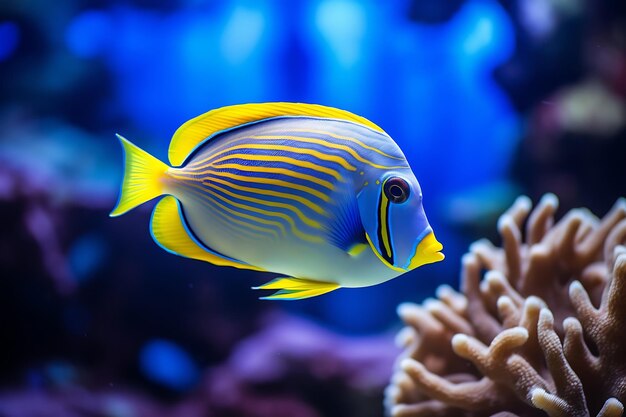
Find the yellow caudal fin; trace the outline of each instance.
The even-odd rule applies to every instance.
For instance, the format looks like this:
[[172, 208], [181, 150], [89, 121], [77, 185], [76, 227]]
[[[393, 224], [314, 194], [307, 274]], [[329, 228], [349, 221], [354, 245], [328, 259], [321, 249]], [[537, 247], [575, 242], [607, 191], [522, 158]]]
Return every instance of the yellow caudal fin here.
[[123, 147], [125, 155], [125, 170], [119, 198], [117, 205], [110, 214], [111, 217], [119, 216], [136, 207], [154, 198], [163, 194], [162, 180], [168, 168], [168, 166], [118, 134], [116, 134]]
[[280, 290], [271, 295], [259, 298], [265, 300], [295, 300], [308, 298], [324, 294], [330, 292], [341, 287], [335, 283], [317, 281], [288, 277], [280, 277], [258, 287], [253, 287], [253, 289], [258, 289], [269, 290], [276, 289]]

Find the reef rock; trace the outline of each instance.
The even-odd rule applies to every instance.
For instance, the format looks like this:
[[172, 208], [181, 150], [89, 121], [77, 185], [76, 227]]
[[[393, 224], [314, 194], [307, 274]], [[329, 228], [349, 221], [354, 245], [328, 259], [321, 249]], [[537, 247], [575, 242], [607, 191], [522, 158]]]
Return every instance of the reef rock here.
[[405, 350], [396, 363], [396, 371], [386, 392], [386, 409], [394, 417], [443, 416], [622, 416], [626, 392], [626, 270], [626, 201], [621, 198], [604, 218], [599, 219], [585, 209], [572, 210], [554, 225], [554, 217], [558, 203], [557, 198], [550, 194], [543, 197], [533, 212], [529, 198], [520, 197], [499, 220], [498, 229], [502, 239], [502, 247], [497, 247], [485, 240], [474, 243], [463, 259], [460, 293], [446, 286], [438, 288], [436, 299], [427, 300], [422, 304], [404, 304], [399, 306], [399, 314], [407, 325], [398, 335], [397, 341]]

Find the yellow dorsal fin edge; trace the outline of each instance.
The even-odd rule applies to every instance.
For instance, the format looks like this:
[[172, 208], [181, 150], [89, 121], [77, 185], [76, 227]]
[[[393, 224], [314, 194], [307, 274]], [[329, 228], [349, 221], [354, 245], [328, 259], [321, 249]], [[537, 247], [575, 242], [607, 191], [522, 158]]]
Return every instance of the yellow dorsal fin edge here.
[[170, 163], [174, 166], [180, 166], [197, 146], [209, 138], [222, 131], [253, 122], [275, 117], [286, 116], [307, 116], [345, 120], [361, 124], [379, 132], [385, 133], [380, 127], [365, 118], [347, 111], [315, 104], [278, 102], [272, 103], [256, 103], [228, 106], [209, 111], [188, 121], [179, 127], [172, 137], [168, 153]]

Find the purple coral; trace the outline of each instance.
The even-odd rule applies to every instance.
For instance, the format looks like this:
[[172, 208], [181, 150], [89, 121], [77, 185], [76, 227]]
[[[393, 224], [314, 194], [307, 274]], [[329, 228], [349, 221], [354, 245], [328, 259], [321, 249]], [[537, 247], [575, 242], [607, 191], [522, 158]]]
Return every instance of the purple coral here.
[[572, 210], [554, 225], [554, 217], [558, 203], [554, 195], [546, 195], [532, 212], [530, 200], [523, 196], [501, 217], [498, 226], [503, 243], [501, 249], [486, 241], [475, 242], [464, 258], [460, 293], [448, 287], [439, 288], [436, 300], [428, 300], [421, 305], [407, 304], [399, 306], [399, 313], [408, 326], [398, 335], [398, 342], [405, 348], [386, 394], [386, 406], [392, 417], [427, 416], [542, 416], [621, 416], [626, 398], [626, 347], [621, 339], [626, 327], [626, 292], [626, 228], [626, 201], [620, 199], [602, 220], [585, 210]]

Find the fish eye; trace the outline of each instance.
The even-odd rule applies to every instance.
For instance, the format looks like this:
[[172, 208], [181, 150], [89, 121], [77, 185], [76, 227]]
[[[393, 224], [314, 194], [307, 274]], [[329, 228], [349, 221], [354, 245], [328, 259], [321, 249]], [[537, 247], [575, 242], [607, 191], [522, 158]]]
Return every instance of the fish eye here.
[[408, 198], [410, 194], [410, 187], [408, 183], [403, 179], [399, 177], [393, 177], [386, 180], [384, 184], [383, 189], [385, 195], [391, 202], [396, 203], [401, 203], [405, 202]]

